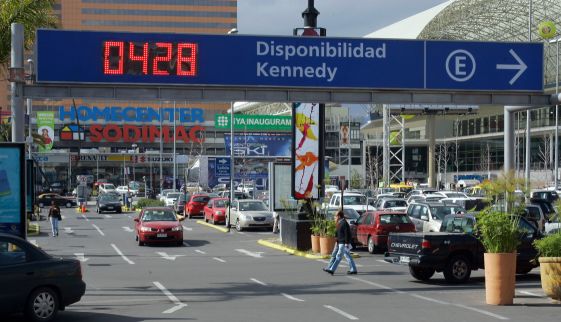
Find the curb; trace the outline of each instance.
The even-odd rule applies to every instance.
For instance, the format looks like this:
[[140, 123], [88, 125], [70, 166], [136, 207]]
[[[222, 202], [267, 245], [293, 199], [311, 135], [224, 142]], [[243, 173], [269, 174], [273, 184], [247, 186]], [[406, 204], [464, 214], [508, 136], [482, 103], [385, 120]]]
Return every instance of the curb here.
[[258, 240], [258, 244], [268, 247], [272, 248], [288, 253], [292, 255], [303, 257], [310, 259], [326, 259], [331, 257], [327, 255], [317, 255], [311, 254], [293, 249], [286, 246], [281, 245], [268, 241], [261, 239], [262, 240]]
[[37, 224], [29, 224], [27, 231], [27, 236], [38, 236], [40, 233], [40, 226]]
[[227, 233], [228, 233], [228, 229], [223, 227], [218, 226], [210, 224], [202, 220], [197, 220], [196, 223], [212, 228], [213, 228], [222, 232]]

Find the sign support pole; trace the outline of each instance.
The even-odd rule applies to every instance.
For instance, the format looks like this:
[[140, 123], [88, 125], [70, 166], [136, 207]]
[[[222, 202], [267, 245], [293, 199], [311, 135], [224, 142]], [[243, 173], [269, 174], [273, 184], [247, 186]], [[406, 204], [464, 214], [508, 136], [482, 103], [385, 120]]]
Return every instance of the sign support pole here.
[[24, 142], [24, 104], [23, 97], [24, 71], [23, 61], [24, 49], [24, 28], [22, 24], [16, 23], [11, 23], [11, 66], [10, 71], [11, 93], [11, 107], [12, 135], [11, 142]]

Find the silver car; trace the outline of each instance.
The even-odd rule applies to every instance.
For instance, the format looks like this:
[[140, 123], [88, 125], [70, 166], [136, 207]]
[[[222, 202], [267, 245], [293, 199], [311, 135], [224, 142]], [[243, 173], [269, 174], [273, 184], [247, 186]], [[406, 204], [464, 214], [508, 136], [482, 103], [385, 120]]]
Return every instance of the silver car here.
[[247, 199], [249, 200], [234, 200], [232, 203], [231, 211], [227, 211], [227, 216], [226, 221], [236, 225], [235, 226], [237, 231], [241, 231], [247, 228], [260, 228], [258, 227], [272, 228], [274, 220], [273, 217], [273, 212], [269, 211], [266, 205], [260, 200]]

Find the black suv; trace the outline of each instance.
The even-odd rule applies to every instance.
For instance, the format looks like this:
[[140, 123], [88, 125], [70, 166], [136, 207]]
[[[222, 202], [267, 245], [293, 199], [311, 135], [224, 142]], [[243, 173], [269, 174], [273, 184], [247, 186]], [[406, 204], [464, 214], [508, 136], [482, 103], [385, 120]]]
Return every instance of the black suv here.
[[556, 191], [550, 190], [538, 190], [532, 192], [531, 197], [533, 199], [541, 199], [546, 200], [552, 203], [553, 203], [560, 198], [559, 197]]

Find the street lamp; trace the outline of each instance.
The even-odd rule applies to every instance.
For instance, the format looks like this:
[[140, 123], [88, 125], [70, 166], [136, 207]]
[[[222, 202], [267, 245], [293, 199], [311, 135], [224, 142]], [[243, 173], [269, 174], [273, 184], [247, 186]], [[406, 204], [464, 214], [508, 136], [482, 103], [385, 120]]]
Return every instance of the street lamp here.
[[[559, 106], [557, 103], [555, 106], [555, 148], [554, 152], [555, 156], [554, 165], [554, 187], [557, 192], [558, 186], [558, 178], [559, 148], [558, 144], [559, 132], [559, 126], [558, 122], [559, 118]], [[561, 40], [561, 36], [557, 38], [549, 41], [551, 43], [556, 42], [556, 74], [555, 93], [559, 95], [559, 41]]]
[[[133, 174], [133, 181], [136, 181], [135, 176], [135, 164], [134, 160], [130, 160], [132, 161], [133, 171], [132, 170]], [[132, 144], [133, 154], [133, 158], [134, 156], [135, 154], [136, 156], [136, 152], [137, 144], [132, 143], [134, 144]]]
[[[234, 198], [234, 176], [235, 172], [234, 163], [234, 151], [233, 147], [234, 143], [234, 102], [231, 102], [230, 105], [230, 190], [228, 208], [228, 216], [226, 225], [229, 232], [231, 227], [230, 218], [231, 208], [232, 202]], [[227, 34], [238, 34], [238, 29], [233, 27]]]

